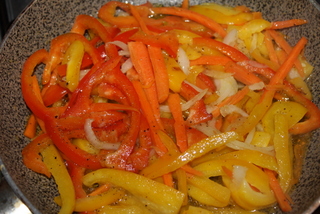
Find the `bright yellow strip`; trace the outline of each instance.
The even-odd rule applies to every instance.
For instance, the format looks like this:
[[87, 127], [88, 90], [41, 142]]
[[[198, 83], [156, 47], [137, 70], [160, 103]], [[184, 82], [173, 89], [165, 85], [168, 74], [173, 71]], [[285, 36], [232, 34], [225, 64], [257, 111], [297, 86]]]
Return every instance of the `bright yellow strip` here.
[[60, 209], [59, 214], [64, 214], [73, 213], [75, 205], [75, 192], [73, 184], [63, 160], [57, 149], [56, 149], [54, 145], [49, 145], [48, 147], [41, 152], [42, 158], [43, 156], [43, 161], [53, 176], [58, 187], [58, 190], [60, 194], [62, 204]]

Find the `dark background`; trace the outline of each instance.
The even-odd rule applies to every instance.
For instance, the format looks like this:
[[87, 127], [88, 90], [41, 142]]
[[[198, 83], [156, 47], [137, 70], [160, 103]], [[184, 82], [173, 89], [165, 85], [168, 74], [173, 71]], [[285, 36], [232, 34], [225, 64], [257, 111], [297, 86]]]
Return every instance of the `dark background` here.
[[[9, 28], [11, 24], [18, 15], [23, 11], [25, 7], [33, 1], [34, 0], [0, 0], [0, 44], [6, 32]], [[9, 193], [7, 192], [11, 190], [9, 186], [0, 174], [0, 195], [2, 195], [2, 197], [0, 197], [0, 214], [2, 209], [6, 202], [9, 205], [8, 196], [11, 200], [17, 200], [13, 194], [14, 193]], [[315, 214], [320, 213], [320, 208], [313, 213]], [[316, 1], [320, 4], [320, 0]], [[4, 196], [2, 192], [5, 192]], [[8, 197], [6, 198], [5, 197], [6, 194]]]

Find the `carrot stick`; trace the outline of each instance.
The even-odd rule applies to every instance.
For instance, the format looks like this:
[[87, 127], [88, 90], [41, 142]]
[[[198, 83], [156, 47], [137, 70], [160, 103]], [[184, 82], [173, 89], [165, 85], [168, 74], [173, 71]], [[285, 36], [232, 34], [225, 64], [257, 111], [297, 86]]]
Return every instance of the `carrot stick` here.
[[291, 51], [287, 59], [281, 66], [278, 70], [274, 77], [270, 80], [270, 84], [277, 84], [282, 83], [284, 79], [287, 75], [291, 69], [293, 65], [296, 61], [300, 53], [303, 49], [305, 46], [307, 42], [307, 39], [304, 37], [302, 37]]
[[161, 103], [165, 101], [169, 95], [169, 79], [165, 62], [161, 49], [161, 48], [156, 47], [152, 46], [148, 46], [148, 50], [153, 68], [156, 85], [158, 98], [158, 102]]
[[134, 5], [130, 4], [129, 5], [131, 12], [131, 13], [135, 18], [138, 22], [142, 31], [149, 35], [153, 34], [152, 33], [147, 27], [145, 22], [144, 21], [141, 17], [138, 11]]
[[25, 136], [31, 139], [35, 137], [36, 136], [36, 132], [37, 122], [36, 117], [33, 115], [35, 114], [31, 114], [28, 120], [28, 122], [24, 132], [24, 136]]
[[267, 175], [269, 178], [269, 182], [270, 186], [274, 193], [280, 207], [283, 212], [288, 212], [292, 210], [291, 205], [290, 205], [286, 195], [280, 186], [279, 182], [276, 178], [273, 171], [272, 171], [268, 169], [264, 169], [264, 171]]
[[161, 129], [155, 118], [149, 102], [144, 91], [140, 82], [138, 81], [134, 81], [132, 82], [136, 92], [137, 92], [141, 105], [142, 111], [144, 114], [149, 124], [151, 130], [152, 138], [156, 147], [156, 152], [161, 156], [166, 152], [168, 151], [157, 134], [157, 130]]
[[168, 104], [171, 112], [175, 121], [174, 126], [175, 133], [176, 137], [176, 142], [181, 152], [184, 152], [188, 147], [187, 136], [185, 126], [185, 122], [183, 118], [180, 101], [180, 96], [177, 94], [170, 94], [168, 100]]
[[111, 184], [107, 183], [105, 184], [104, 184], [100, 186], [92, 192], [89, 194], [87, 195], [90, 196], [95, 196], [103, 193], [109, 190], [111, 186], [109, 185]]
[[196, 22], [212, 30], [217, 33], [222, 37], [224, 37], [226, 36], [226, 32], [222, 26], [213, 20], [201, 14], [191, 11], [187, 9], [174, 7], [155, 7], [157, 8], [152, 8], [153, 12], [157, 14], [165, 14], [178, 16], [186, 18]]
[[233, 105], [237, 103], [242, 100], [245, 96], [250, 90], [248, 86], [245, 87], [237, 92], [237, 93], [227, 98], [220, 103], [216, 106], [218, 108], [215, 108], [212, 112], [213, 117], [217, 118], [220, 114], [220, 108], [227, 105]]
[[203, 176], [203, 173], [202, 172], [197, 170], [193, 168], [188, 164], [185, 165], [180, 168], [182, 169], [186, 172], [193, 175], [199, 176]]
[[189, 7], [189, 0], [183, 0], [181, 7], [181, 8], [188, 9]]
[[269, 54], [269, 57], [270, 61], [278, 65], [279, 67], [279, 62], [274, 48], [272, 39], [270, 34], [268, 30], [267, 32], [266, 30], [265, 35], [264, 41]]
[[159, 103], [158, 100], [157, 92], [153, 70], [148, 51], [147, 47], [141, 42], [129, 42], [128, 45], [129, 50], [132, 62], [135, 68], [139, 75], [141, 83], [146, 93], [147, 99], [149, 102], [154, 116], [158, 124], [162, 129], [162, 123], [160, 117]]
[[[277, 32], [273, 30], [267, 30], [271, 36], [275, 41], [278, 45], [280, 47], [288, 54], [291, 52], [292, 48], [289, 44], [284, 38], [283, 36], [282, 36]], [[296, 67], [301, 77], [304, 77], [304, 73], [303, 68], [300, 61], [297, 59], [296, 59], [294, 64]]]
[[229, 62], [233, 62], [232, 61], [229, 57], [223, 56], [214, 56], [204, 55], [194, 60], [190, 60], [190, 66], [199, 65], [225, 65]]
[[235, 63], [231, 62], [229, 62], [225, 67], [225, 72], [232, 73], [233, 73], [234, 78], [240, 82], [241, 82], [247, 85], [250, 85], [261, 82], [262, 80], [253, 73], [249, 71], [243, 67]]
[[278, 21], [270, 23], [272, 24], [270, 28], [271, 29], [280, 29], [292, 27], [299, 25], [302, 25], [307, 23], [307, 20], [301, 19], [292, 19], [290, 20]]
[[166, 173], [168, 174], [164, 174], [162, 177], [165, 185], [166, 185], [173, 188], [174, 186], [173, 180], [172, 173]]

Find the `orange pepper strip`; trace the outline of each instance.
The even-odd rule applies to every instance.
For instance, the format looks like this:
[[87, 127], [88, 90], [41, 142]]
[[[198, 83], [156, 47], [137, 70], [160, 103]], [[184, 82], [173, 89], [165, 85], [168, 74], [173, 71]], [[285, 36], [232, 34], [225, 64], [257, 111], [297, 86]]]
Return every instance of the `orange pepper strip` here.
[[40, 157], [40, 152], [44, 150], [48, 145], [52, 144], [52, 142], [50, 138], [49, 138], [47, 134], [42, 134], [38, 136], [33, 140], [25, 147], [24, 147], [22, 151], [23, 163], [30, 169], [38, 173], [43, 174], [48, 177], [51, 177], [51, 174], [49, 170], [43, 162], [41, 155]]
[[93, 31], [95, 34], [99, 36], [102, 41], [106, 43], [111, 41], [111, 36], [103, 25], [95, 18], [91, 16], [87, 15], [78, 15], [75, 20], [74, 24], [71, 30], [72, 33], [77, 33], [83, 35], [84, 35], [85, 31], [89, 29]]
[[35, 137], [36, 136], [36, 132], [37, 122], [36, 118], [34, 114], [31, 114], [28, 120], [28, 122], [24, 132], [24, 136], [25, 136], [31, 139]]
[[226, 37], [226, 32], [222, 26], [213, 20], [203, 15], [189, 10], [184, 8], [172, 7], [156, 7], [152, 8], [152, 11], [157, 14], [166, 14], [178, 16], [186, 18], [196, 22], [212, 30], [217, 33], [222, 37]]
[[278, 21], [270, 23], [272, 24], [270, 28], [271, 29], [280, 29], [292, 27], [299, 25], [302, 25], [307, 23], [307, 20], [301, 19], [290, 19], [292, 20]]
[[187, 150], [188, 146], [186, 131], [183, 117], [181, 107], [180, 100], [180, 96], [177, 94], [170, 94], [168, 100], [168, 104], [172, 114], [175, 122], [174, 125], [175, 134], [176, 138], [176, 142], [181, 152], [183, 152]]
[[51, 45], [49, 53], [49, 60], [43, 72], [42, 79], [42, 84], [44, 85], [50, 81], [51, 73], [61, 61], [66, 50], [72, 42], [78, 40], [82, 42], [84, 46], [84, 50], [90, 55], [94, 64], [98, 63], [102, 59], [97, 49], [82, 35], [75, 33], [66, 33], [55, 38], [51, 41]]

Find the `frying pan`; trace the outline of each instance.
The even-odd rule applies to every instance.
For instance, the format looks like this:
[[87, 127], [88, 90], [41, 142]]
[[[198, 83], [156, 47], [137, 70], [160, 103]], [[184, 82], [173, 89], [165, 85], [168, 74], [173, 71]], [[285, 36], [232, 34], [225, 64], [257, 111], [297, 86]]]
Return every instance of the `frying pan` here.
[[[44, 213], [49, 214], [58, 212], [59, 208], [53, 201], [53, 197], [58, 194], [54, 181], [33, 172], [26, 168], [22, 163], [21, 150], [30, 141], [23, 136], [23, 132], [29, 112], [23, 100], [20, 88], [20, 76], [23, 63], [33, 52], [41, 48], [48, 49], [51, 39], [70, 30], [76, 15], [85, 14], [96, 16], [98, 8], [108, 0], [36, 0], [19, 16], [4, 39], [0, 47], [0, 91], [1, 95], [0, 116], [0, 167], [5, 177], [18, 196], [23, 200], [33, 213]], [[320, 83], [320, 60], [319, 56], [320, 44], [320, 6], [313, 0], [286, 0], [282, 1], [276, 0], [216, 0], [213, 2], [232, 6], [245, 5], [255, 11], [261, 11], [266, 19], [270, 21], [284, 20], [294, 18], [308, 19], [309, 24], [297, 27], [283, 30], [292, 45], [296, 43], [301, 36], [307, 37], [309, 41], [305, 54], [306, 58], [315, 67], [313, 75], [307, 79], [314, 96], [314, 101], [319, 107]], [[312, 213], [320, 203], [320, 145], [320, 129], [313, 132], [307, 147], [306, 156], [299, 184], [294, 187], [291, 194], [294, 203], [292, 213], [299, 214]], [[151, 3], [158, 3], [170, 6], [180, 4], [182, 0], [150, 0]], [[277, 207], [267, 210], [271, 213], [281, 213]], [[211, 1], [204, 1], [190, 0], [191, 5]], [[131, 1], [137, 4], [145, 3], [141, 0]]]

